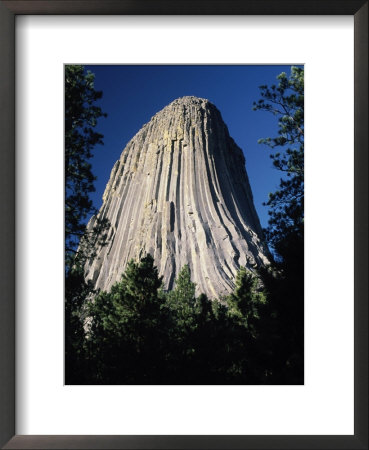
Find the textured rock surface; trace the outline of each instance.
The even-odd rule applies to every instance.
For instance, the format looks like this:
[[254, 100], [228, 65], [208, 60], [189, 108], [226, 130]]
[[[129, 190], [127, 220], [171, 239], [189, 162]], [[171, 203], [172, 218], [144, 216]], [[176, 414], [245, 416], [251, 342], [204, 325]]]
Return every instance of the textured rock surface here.
[[[241, 264], [250, 268], [268, 262], [266, 249], [261, 240], [262, 232], [256, 211], [245, 167], [245, 160], [241, 150], [229, 135], [228, 130], [215, 106], [207, 100], [195, 97], [184, 97], [174, 101], [153, 117], [129, 142], [114, 166], [103, 196], [103, 203], [98, 216], [109, 218], [111, 225], [108, 235], [108, 245], [98, 250], [98, 256], [86, 266], [87, 279], [92, 279], [96, 287], [107, 290], [119, 279], [128, 261], [150, 252], [164, 279], [164, 289], [171, 289], [180, 269], [187, 263], [190, 267], [192, 280], [197, 284], [197, 293], [204, 292], [211, 298], [229, 293], [233, 289], [235, 276]], [[88, 226], [94, 226], [94, 216]]]

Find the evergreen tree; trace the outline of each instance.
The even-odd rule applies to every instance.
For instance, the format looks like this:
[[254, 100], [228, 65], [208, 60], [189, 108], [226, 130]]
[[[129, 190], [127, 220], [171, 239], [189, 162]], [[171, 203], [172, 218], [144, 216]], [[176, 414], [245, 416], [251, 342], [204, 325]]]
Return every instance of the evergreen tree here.
[[259, 315], [269, 317], [260, 312], [265, 305], [265, 300], [256, 277], [243, 268], [238, 275], [236, 289], [229, 299], [228, 305], [215, 300], [211, 301], [203, 294], [195, 298], [195, 285], [191, 280], [189, 267], [183, 268], [176, 281], [174, 290], [164, 294], [161, 289], [161, 279], [150, 254], [136, 263], [131, 260], [120, 282], [114, 285], [109, 293], [101, 292], [90, 301], [87, 314], [90, 325], [84, 346], [87, 356], [85, 370], [89, 376], [81, 377], [82, 382], [90, 384], [256, 384], [270, 382], [265, 377], [266, 368], [270, 370], [270, 357], [263, 345], [268, 335], [260, 324]]
[[195, 305], [196, 301], [195, 296], [196, 284], [191, 281], [191, 275], [189, 265], [186, 264], [180, 271], [176, 280], [174, 289], [167, 294], [167, 306], [171, 311], [172, 315], [176, 315], [176, 323], [177, 327], [182, 327], [186, 328], [195, 326]]
[[64, 318], [65, 322], [65, 384], [80, 384], [84, 382], [86, 378], [86, 356], [84, 344], [85, 342], [85, 332], [83, 326], [83, 311], [86, 300], [93, 291], [92, 282], [86, 282], [84, 278], [83, 272], [80, 268], [69, 271], [65, 281], [65, 314]]
[[95, 382], [107, 384], [148, 384], [158, 382], [163, 368], [165, 355], [163, 348], [165, 342], [163, 330], [165, 315], [161, 310], [164, 300], [159, 294], [162, 280], [159, 276], [151, 256], [147, 255], [137, 263], [133, 261], [129, 262], [120, 282], [113, 285], [110, 293], [102, 292], [89, 303], [89, 315], [91, 323], [87, 345], [95, 368], [94, 372]]
[[259, 318], [259, 309], [265, 302], [265, 297], [262, 292], [258, 292], [258, 285], [260, 282], [249, 270], [242, 266], [241, 265], [236, 277], [236, 285], [234, 291], [228, 298], [228, 308], [229, 306], [228, 314], [241, 325], [245, 326], [253, 336], [256, 334], [256, 329], [255, 325]]
[[227, 338], [228, 348], [228, 360], [226, 373], [230, 384], [259, 384], [261, 381], [261, 376], [260, 359], [262, 362], [262, 355], [258, 354], [257, 350], [257, 342], [259, 338], [260, 324], [260, 311], [265, 303], [265, 298], [260, 289], [260, 280], [245, 267], [241, 267], [238, 272], [236, 278], [236, 285], [232, 294], [227, 297], [227, 316], [229, 329]]
[[189, 266], [185, 265], [180, 271], [176, 280], [174, 289], [166, 294], [166, 301], [165, 306], [168, 312], [167, 333], [168, 340], [167, 344], [168, 358], [168, 372], [171, 379], [176, 381], [177, 384], [186, 384], [190, 383], [193, 375], [193, 362], [195, 354], [195, 331], [197, 326], [195, 306], [196, 304], [195, 292], [196, 286], [191, 280], [191, 275]]
[[[96, 178], [92, 173], [90, 160], [93, 156], [92, 152], [95, 146], [103, 144], [102, 135], [94, 130], [98, 119], [107, 116], [96, 103], [102, 96], [102, 92], [94, 90], [94, 74], [89, 71], [85, 72], [84, 66], [79, 65], [65, 65], [65, 72], [65, 247], [66, 255], [65, 255], [67, 271], [77, 264], [82, 265], [91, 254], [92, 249], [97, 241], [103, 242], [103, 231], [106, 226], [105, 221], [97, 220], [94, 227], [86, 233], [86, 219], [97, 212], [88, 195], [95, 190], [94, 183]], [[76, 260], [77, 246], [81, 247]]]
[[93, 255], [93, 247], [98, 241], [103, 245], [106, 222], [99, 219], [95, 220], [95, 226], [86, 232], [86, 220], [90, 214], [97, 213], [88, 195], [94, 191], [94, 175], [92, 174], [90, 160], [92, 156], [92, 150], [98, 144], [102, 144], [102, 135], [94, 131], [98, 118], [105, 115], [95, 103], [103, 94], [94, 90], [94, 75], [90, 72], [85, 73], [84, 67], [79, 65], [66, 65], [65, 70], [65, 351], [66, 383], [70, 384], [82, 382], [84, 378], [86, 357], [84, 350], [83, 308], [86, 300], [93, 292], [92, 284], [84, 280], [83, 265], [87, 258]]
[[274, 166], [288, 178], [281, 178], [279, 190], [270, 194], [266, 205], [270, 207], [269, 212], [270, 217], [268, 230], [265, 230], [268, 242], [283, 259], [291, 250], [290, 240], [297, 242], [303, 240], [304, 207], [304, 69], [292, 66], [290, 76], [283, 72], [277, 77], [279, 85], [260, 86], [262, 98], [258, 102], [254, 102], [254, 110], [264, 110], [278, 117], [278, 137], [260, 139], [259, 142], [267, 145], [273, 149], [282, 148], [281, 152], [277, 152], [270, 155]]
[[267, 138], [259, 140], [273, 149], [282, 148], [281, 152], [271, 154], [274, 166], [287, 177], [281, 179], [279, 189], [275, 192], [270, 194], [268, 202], [270, 219], [268, 228], [264, 231], [268, 242], [275, 251], [276, 258], [269, 268], [261, 268], [260, 273], [268, 299], [268, 303], [261, 320], [263, 326], [259, 341], [263, 348], [262, 354], [269, 355], [266, 365], [270, 383], [281, 384], [303, 384], [304, 326], [304, 69], [292, 66], [290, 77], [283, 73], [278, 76], [278, 85], [261, 86], [262, 99], [254, 105], [254, 109], [267, 111], [278, 117], [278, 136], [274, 138]]

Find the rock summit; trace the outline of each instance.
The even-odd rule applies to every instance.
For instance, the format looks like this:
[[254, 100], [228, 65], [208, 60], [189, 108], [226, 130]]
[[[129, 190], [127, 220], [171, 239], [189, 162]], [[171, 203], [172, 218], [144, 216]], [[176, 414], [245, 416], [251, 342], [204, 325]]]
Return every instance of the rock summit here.
[[[210, 298], [218, 298], [231, 292], [235, 284], [235, 277], [240, 266], [245, 266], [252, 270], [258, 266], [268, 264], [268, 251], [263, 241], [262, 230], [254, 205], [243, 153], [231, 137], [218, 109], [208, 100], [191, 96], [186, 96], [175, 100], [158, 113], [130, 140], [113, 168], [103, 196], [103, 203], [97, 216], [110, 220], [107, 245], [97, 249], [97, 256], [86, 264], [86, 278], [92, 280], [96, 288], [107, 290], [120, 278], [129, 260], [137, 260], [148, 252], [152, 255], [163, 279], [165, 291], [172, 289], [179, 272], [185, 264], [189, 264], [192, 280], [197, 286], [197, 293], [205, 293]], [[97, 217], [92, 217], [87, 228], [93, 227]]]

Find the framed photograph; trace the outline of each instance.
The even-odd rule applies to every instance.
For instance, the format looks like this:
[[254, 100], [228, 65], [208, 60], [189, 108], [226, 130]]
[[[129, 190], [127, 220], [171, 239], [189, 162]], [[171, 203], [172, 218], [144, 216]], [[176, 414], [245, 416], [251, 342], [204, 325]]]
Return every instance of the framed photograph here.
[[4, 1], [0, 2], [1, 40], [1, 192], [4, 209], [1, 220], [2, 277], [1, 328], [0, 443], [8, 448], [368, 448], [367, 342], [368, 204], [368, 5], [366, 1], [319, 2], [189, 2], [177, 4], [137, 2], [133, 5], [123, 1]]

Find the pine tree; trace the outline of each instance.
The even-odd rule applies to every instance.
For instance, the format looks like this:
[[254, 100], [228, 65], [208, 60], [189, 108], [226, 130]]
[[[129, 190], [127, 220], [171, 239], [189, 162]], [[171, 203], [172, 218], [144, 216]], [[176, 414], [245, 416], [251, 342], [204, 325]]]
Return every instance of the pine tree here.
[[268, 304], [261, 321], [263, 325], [262, 339], [265, 352], [270, 357], [267, 363], [270, 381], [276, 384], [303, 384], [304, 370], [303, 356], [304, 352], [304, 69], [292, 66], [290, 76], [283, 72], [277, 77], [279, 85], [261, 86], [262, 99], [254, 105], [254, 109], [270, 112], [278, 118], [278, 137], [258, 140], [273, 149], [281, 147], [281, 151], [271, 155], [274, 166], [286, 176], [280, 180], [279, 190], [270, 194], [266, 204], [269, 208], [269, 226], [264, 232], [268, 242], [275, 252], [275, 259], [269, 268], [261, 268], [260, 273], [268, 299]]
[[176, 280], [174, 289], [168, 293], [167, 300], [167, 306], [171, 311], [173, 316], [176, 316], [177, 327], [195, 327], [195, 305], [196, 301], [195, 296], [196, 284], [191, 281], [191, 275], [189, 266], [186, 263], [180, 271]]
[[290, 240], [296, 243], [303, 240], [304, 208], [304, 69], [292, 66], [290, 76], [283, 72], [277, 77], [278, 85], [260, 86], [262, 98], [258, 102], [254, 102], [254, 110], [263, 110], [271, 113], [278, 118], [278, 136], [273, 138], [268, 137], [259, 140], [258, 142], [267, 145], [273, 149], [281, 147], [281, 151], [270, 155], [274, 166], [288, 178], [281, 178], [279, 189], [275, 192], [269, 194], [269, 199], [266, 203], [269, 208], [269, 226], [265, 231], [268, 242], [281, 257], [287, 257], [291, 249]]
[[94, 75], [90, 72], [86, 73], [83, 66], [77, 65], [66, 65], [65, 70], [65, 354], [66, 384], [73, 384], [83, 382], [86, 374], [86, 356], [84, 349], [83, 309], [87, 298], [93, 293], [92, 282], [86, 282], [84, 278], [83, 265], [87, 258], [93, 255], [93, 248], [97, 242], [104, 243], [104, 231], [107, 225], [106, 221], [96, 220], [95, 225], [91, 230], [86, 231], [86, 220], [91, 214], [96, 213], [89, 196], [94, 190], [95, 177], [92, 173], [90, 161], [94, 146], [102, 143], [102, 135], [94, 131], [98, 118], [105, 115], [95, 103], [103, 94], [94, 90]]
[[[90, 256], [95, 244], [99, 241], [103, 244], [104, 238], [103, 232], [106, 227], [105, 221], [97, 220], [94, 227], [86, 232], [86, 219], [97, 212], [89, 197], [90, 193], [95, 191], [94, 182], [96, 178], [92, 173], [90, 160], [93, 155], [94, 146], [103, 144], [103, 136], [94, 130], [100, 117], [107, 117], [96, 103], [102, 96], [102, 92], [94, 90], [94, 74], [89, 71], [85, 72], [84, 66], [79, 65], [65, 65], [65, 72], [65, 253], [66, 271], [78, 264], [82, 267], [86, 259]], [[76, 258], [78, 245], [80, 249]]]
[[164, 333], [164, 324], [165, 314], [162, 310], [163, 299], [159, 294], [162, 280], [159, 276], [152, 257], [148, 254], [137, 263], [133, 261], [129, 262], [120, 282], [113, 285], [109, 293], [103, 292], [90, 302], [88, 313], [91, 323], [87, 346], [95, 368], [96, 383], [117, 384], [142, 384], [158, 382], [163, 366], [163, 360], [165, 356], [163, 348], [165, 342]]
[[258, 291], [258, 285], [260, 282], [255, 275], [252, 274], [249, 270], [242, 266], [241, 265], [236, 277], [236, 285], [233, 292], [228, 299], [228, 314], [235, 320], [247, 328], [252, 334], [256, 334], [255, 325], [259, 317], [259, 309], [265, 302], [265, 297], [263, 293]]

